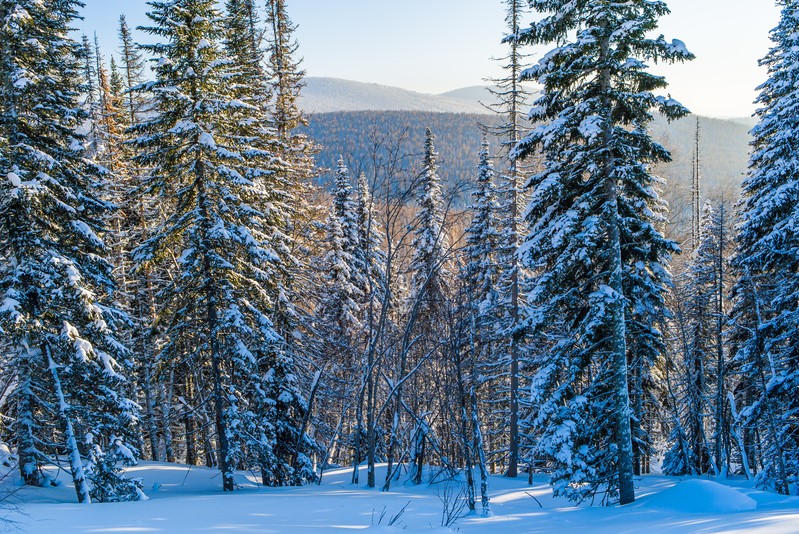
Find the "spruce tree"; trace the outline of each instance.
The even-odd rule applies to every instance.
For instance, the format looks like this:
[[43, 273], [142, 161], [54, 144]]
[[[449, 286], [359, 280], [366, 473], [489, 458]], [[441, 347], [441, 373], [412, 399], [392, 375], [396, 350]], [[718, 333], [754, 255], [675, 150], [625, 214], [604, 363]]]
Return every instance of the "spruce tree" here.
[[523, 276], [518, 254], [523, 232], [523, 187], [527, 171], [521, 161], [510, 157], [512, 151], [525, 134], [525, 105], [529, 103], [530, 94], [521, 81], [525, 57], [519, 35], [523, 18], [528, 11], [525, 0], [504, 0], [506, 11], [506, 34], [503, 39], [508, 48], [507, 55], [500, 60], [506, 76], [494, 80], [496, 88], [490, 90], [498, 102], [489, 107], [499, 116], [499, 125], [487, 129], [499, 138], [503, 165], [499, 174], [497, 195], [504, 216], [499, 219], [500, 236], [497, 245], [497, 259], [499, 275], [496, 285], [499, 296], [496, 316], [498, 336], [506, 342], [498, 346], [501, 356], [499, 363], [503, 368], [491, 374], [508, 377], [504, 386], [499, 388], [506, 397], [499, 414], [504, 419], [499, 426], [507, 429], [507, 476], [513, 478], [517, 477], [520, 458], [520, 377], [524, 366], [521, 339], [521, 310], [524, 299], [521, 282]]
[[[443, 348], [441, 343], [444, 333], [444, 313], [448, 300], [448, 266], [449, 240], [445, 223], [445, 209], [435, 147], [435, 137], [428, 127], [425, 138], [423, 166], [419, 179], [418, 211], [413, 224], [414, 238], [411, 244], [412, 255], [409, 267], [410, 277], [410, 288], [406, 307], [408, 319], [408, 331], [419, 337], [419, 342], [410, 352], [410, 359], [401, 363], [397, 376], [401, 377], [411, 368], [422, 365], [427, 359], [432, 360], [432, 367], [440, 360]], [[426, 418], [425, 409], [413, 409], [424, 402], [422, 395], [423, 390], [417, 379], [413, 392], [417, 395], [411, 401], [411, 412], [416, 414], [410, 457], [411, 467], [410, 479], [415, 484], [421, 484], [426, 444], [432, 435], [432, 429]], [[402, 405], [398, 397], [396, 417], [401, 413]]]
[[[273, 461], [262, 466], [262, 483], [270, 485], [297, 485], [313, 480], [315, 476], [308, 454], [316, 446], [305, 433], [309, 407], [301, 389], [301, 366], [295, 346], [300, 320], [295, 305], [298, 295], [283, 290], [291, 285], [293, 272], [300, 263], [296, 255], [297, 244], [293, 236], [295, 222], [302, 207], [304, 187], [295, 188], [291, 171], [293, 159], [286, 159], [285, 144], [281, 139], [274, 107], [276, 89], [269, 77], [263, 46], [263, 37], [257, 5], [253, 0], [227, 0], [224, 24], [224, 48], [231, 62], [226, 75], [233, 97], [248, 106], [243, 119], [237, 122], [236, 139], [249, 146], [243, 156], [259, 164], [250, 167], [248, 176], [256, 186], [257, 195], [253, 202], [263, 217], [259, 229], [263, 236], [263, 245], [271, 256], [271, 271], [262, 284], [269, 298], [267, 309], [280, 342], [260, 364], [260, 371], [267, 380], [269, 398], [278, 401], [267, 410], [266, 424], [276, 429]], [[295, 156], [302, 161], [302, 150]], [[289, 139], [298, 134], [290, 131]]]
[[[607, 498], [626, 504], [634, 501], [634, 458], [628, 378], [629, 336], [639, 335], [627, 311], [639, 306], [651, 315], [663, 314], [663, 296], [669, 282], [667, 262], [677, 246], [659, 233], [658, 180], [650, 173], [650, 165], [669, 160], [669, 151], [651, 140], [647, 132], [653, 107], [670, 119], [681, 117], [688, 111], [673, 99], [654, 96], [653, 91], [667, 86], [665, 79], [647, 72], [647, 61], [679, 62], [692, 57], [680, 41], [666, 42], [663, 37], [648, 37], [668, 10], [664, 2], [641, 0], [619, 3], [601, 1], [533, 0], [530, 5], [545, 16], [519, 35], [521, 42], [532, 44], [559, 44], [524, 74], [524, 79], [537, 80], [545, 88], [530, 114], [531, 121], [541, 123], [517, 147], [515, 157], [528, 158], [539, 148], [544, 154], [544, 169], [530, 178], [531, 200], [526, 214], [531, 231], [522, 249], [525, 263], [534, 273], [528, 299], [529, 327], [539, 335], [554, 335], [555, 342], [533, 383], [533, 400], [538, 409], [535, 424], [543, 435], [536, 449], [555, 464], [552, 479], [556, 493], [580, 500], [604, 490]], [[660, 332], [643, 325], [656, 342]]]
[[130, 141], [137, 136], [131, 129], [144, 117], [145, 99], [140, 87], [144, 82], [144, 61], [124, 15], [121, 15], [118, 28], [120, 63], [118, 67], [113, 55], [111, 59], [110, 92], [116, 113], [112, 116], [119, 130], [116, 150], [120, 153], [114, 167], [116, 179], [115, 183], [118, 194], [115, 199], [120, 212], [115, 221], [118, 229], [119, 247], [123, 255], [117, 271], [126, 298], [124, 302], [130, 321], [127, 334], [131, 348], [138, 358], [135, 380], [140, 397], [139, 402], [143, 409], [144, 448], [141, 454], [149, 454], [150, 460], [163, 461], [171, 459], [171, 433], [168, 424], [163, 424], [172, 402], [163, 394], [169, 387], [164, 379], [159, 384], [156, 375], [156, 355], [162, 340], [159, 336], [161, 328], [155, 324], [156, 296], [160, 281], [170, 279], [165, 269], [155, 269], [153, 265], [137, 265], [133, 257], [133, 250], [146, 239], [149, 231], [169, 208], [169, 204], [153, 202], [152, 196], [145, 194], [142, 179], [148, 169], [134, 159], [137, 150]]
[[[486, 381], [481, 372], [488, 368], [495, 368], [494, 354], [496, 313], [499, 296], [496, 286], [498, 277], [497, 254], [501, 237], [498, 230], [498, 206], [494, 184], [495, 172], [492, 164], [489, 144], [485, 136], [480, 151], [476, 186], [473, 192], [472, 221], [466, 231], [465, 264], [462, 273], [466, 297], [470, 337], [469, 384], [468, 393], [471, 415], [472, 449], [481, 474], [481, 495], [483, 514], [489, 514], [488, 481], [478, 399], [478, 391]], [[496, 399], [490, 392], [483, 391], [487, 401]]]
[[497, 253], [498, 242], [501, 238], [498, 231], [498, 220], [499, 216], [496, 191], [494, 185], [495, 171], [492, 164], [488, 140], [484, 137], [480, 152], [476, 187], [473, 193], [472, 220], [466, 231], [466, 239], [464, 276], [467, 282], [470, 302], [472, 307], [471, 312], [475, 319], [475, 333], [480, 345], [479, 351], [488, 350], [493, 338], [492, 330], [498, 297], [496, 285], [498, 276]]
[[360, 305], [363, 301], [363, 294], [354, 282], [358, 273], [354, 257], [355, 252], [359, 247], [356, 213], [348, 169], [341, 158], [337, 167], [333, 197], [329, 215], [325, 223], [324, 256], [317, 262], [322, 281], [322, 290], [315, 310], [316, 320], [316, 334], [321, 344], [317, 367], [324, 371], [328, 403], [341, 405], [341, 422], [347, 416], [346, 412], [352, 404], [351, 398], [354, 394], [352, 377], [360, 368], [361, 314]]
[[671, 437], [672, 447], [666, 454], [663, 467], [664, 473], [675, 476], [704, 474], [709, 472], [711, 459], [706, 421], [706, 414], [710, 411], [711, 381], [712, 338], [711, 333], [716, 291], [714, 283], [715, 266], [708, 262], [708, 254], [715, 258], [716, 238], [712, 228], [713, 218], [712, 205], [707, 201], [700, 221], [697, 236], [698, 244], [684, 274], [675, 279], [675, 296], [680, 299], [680, 317], [682, 330], [684, 334], [684, 351], [676, 367], [682, 372], [674, 395], [678, 403], [677, 410], [681, 415], [681, 425], [676, 425], [674, 430], [683, 429], [688, 448], [676, 434]]
[[299, 106], [299, 96], [303, 86], [304, 71], [300, 67], [300, 62], [296, 57], [298, 46], [293, 36], [296, 27], [289, 17], [285, 0], [266, 0], [266, 72], [271, 88], [270, 123], [277, 135], [277, 146], [274, 152], [276, 164], [275, 173], [285, 184], [282, 190], [286, 195], [285, 204], [288, 224], [283, 232], [287, 239], [285, 246], [275, 250], [281, 255], [283, 269], [276, 280], [275, 300], [276, 305], [271, 316], [277, 331], [283, 338], [285, 358], [295, 367], [292, 377], [298, 377], [303, 367], [300, 362], [309, 362], [311, 358], [310, 341], [302, 326], [310, 321], [308, 309], [303, 305], [306, 296], [301, 288], [310, 286], [310, 252], [315, 219], [309, 201], [313, 192], [312, 179], [315, 175], [314, 155], [317, 147], [299, 128], [308, 122]]
[[[48, 3], [32, 0], [0, 1], [0, 137], [4, 141], [0, 155], [0, 247], [0, 290], [4, 296], [0, 314], [6, 365], [15, 375], [16, 422], [14, 430], [21, 474], [26, 484], [40, 484], [43, 480], [42, 467], [65, 452], [79, 502], [141, 498], [140, 487], [122, 477], [118, 451], [125, 449], [125, 463], [135, 462], [135, 449], [130, 445], [128, 430], [136, 416], [136, 406], [123, 395], [128, 351], [114, 336], [120, 313], [113, 307], [111, 266], [104, 258], [108, 251], [104, 243], [104, 215], [113, 207], [98, 196], [105, 184], [106, 172], [86, 157], [87, 138], [77, 133], [89, 115], [79, 104], [79, 94], [89, 89], [82, 84], [87, 49], [69, 38], [69, 31], [82, 3], [71, 0]], [[83, 455], [89, 447], [111, 456], [100, 473]], [[83, 436], [91, 436], [91, 443], [83, 443]]]
[[375, 320], [375, 309], [382, 300], [383, 296], [386, 292], [385, 284], [385, 254], [383, 250], [383, 243], [385, 238], [381, 233], [375, 204], [370, 185], [365, 173], [361, 172], [358, 178], [355, 199], [355, 218], [357, 238], [357, 245], [354, 255], [355, 266], [359, 271], [354, 281], [361, 292], [363, 301], [361, 307], [363, 314], [368, 315], [363, 322], [368, 323]]
[[[352, 372], [356, 348], [355, 344], [360, 328], [360, 312], [358, 304], [361, 294], [352, 281], [354, 270], [351, 242], [348, 241], [340, 215], [334, 205], [327, 220], [325, 240], [328, 250], [321, 263], [321, 270], [324, 274], [324, 290], [316, 311], [319, 319], [320, 338], [325, 345], [325, 360], [335, 359], [338, 369], [345, 372]], [[343, 379], [347, 381], [346, 375]]]
[[125, 107], [128, 117], [128, 124], [131, 125], [137, 122], [137, 114], [141, 112], [141, 93], [133, 90], [143, 83], [144, 79], [145, 62], [134, 39], [131, 31], [126, 19], [125, 15], [121, 15], [119, 21], [119, 29], [118, 33], [121, 47], [120, 48], [123, 69], [122, 76], [127, 90], [125, 93]]
[[296, 420], [305, 408], [298, 394], [295, 374], [283, 351], [284, 342], [271, 321], [275, 277], [281, 268], [274, 241], [261, 178], [269, 173], [266, 164], [270, 159], [259, 138], [247, 127], [257, 122], [259, 108], [247, 101], [241, 87], [231, 81], [247, 66], [224, 54], [219, 44], [224, 37], [223, 21], [212, 0], [171, 0], [151, 3], [150, 18], [154, 24], [144, 30], [161, 38], [162, 42], [144, 47], [157, 57], [156, 80], [148, 85], [157, 114], [133, 128], [141, 134], [134, 142], [141, 152], [137, 162], [152, 169], [147, 182], [148, 191], [173, 202], [174, 210], [152, 233], [152, 237], [136, 252], [141, 263], [163, 262], [173, 248], [182, 251], [177, 261], [181, 271], [160, 295], [165, 303], [160, 320], [169, 325], [161, 359], [173, 365], [186, 358], [192, 368], [205, 372], [214, 414], [215, 435], [224, 491], [234, 490], [233, 469], [237, 466], [259, 466], [264, 483], [286, 483], [306, 476], [306, 462], [301, 462], [302, 474], [298, 475], [290, 457], [304, 442], [296, 436]]
[[[752, 332], [739, 349], [737, 357], [742, 364], [745, 378], [758, 386], [755, 397], [745, 411], [750, 425], [759, 429], [763, 448], [763, 470], [759, 475], [759, 483], [785, 494], [797, 491], [796, 479], [799, 474], [799, 442], [795, 422], [799, 409], [796, 392], [799, 385], [799, 348], [794, 337], [799, 325], [799, 282], [797, 278], [799, 241], [797, 229], [799, 196], [794, 139], [799, 128], [799, 119], [795, 113], [799, 35], [799, 2], [792, 0], [778, 0], [782, 11], [778, 26], [771, 32], [772, 48], [760, 64], [768, 68], [769, 78], [760, 88], [758, 117], [759, 122], [752, 132], [754, 136], [749, 175], [744, 183], [738, 235], [737, 268], [741, 275], [737, 291], [739, 298], [749, 302], [747, 308], [737, 304], [736, 323]], [[752, 306], [758, 312], [753, 317]]]
[[441, 180], [438, 173], [437, 154], [435, 147], [435, 138], [429, 127], [426, 131], [424, 150], [424, 159], [420, 182], [419, 206], [414, 227], [414, 239], [411, 244], [413, 255], [409, 269], [411, 276], [410, 302], [414, 303], [418, 300], [417, 309], [419, 324], [430, 327], [445, 299], [446, 291], [446, 257], [448, 245], [448, 237], [445, 232], [444, 215]]

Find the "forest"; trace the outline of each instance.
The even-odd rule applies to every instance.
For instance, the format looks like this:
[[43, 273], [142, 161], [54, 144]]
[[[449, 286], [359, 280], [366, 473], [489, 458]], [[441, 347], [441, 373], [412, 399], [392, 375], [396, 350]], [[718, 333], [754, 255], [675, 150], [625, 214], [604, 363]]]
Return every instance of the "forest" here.
[[[119, 51], [103, 51], [95, 39], [73, 37], [81, 1], [0, 0], [0, 460], [2, 476], [36, 489], [57, 486], [54, 472], [66, 472], [78, 504], [139, 501], [153, 491], [132, 473], [141, 461], [212, 468], [219, 492], [237, 492], [242, 471], [270, 489], [317, 485], [327, 472], [347, 468], [350, 483], [383, 490], [458, 480], [465, 513], [490, 515], [492, 477], [548, 481], [553, 495], [574, 503], [625, 505], [636, 501], [636, 481], [654, 472], [667, 476], [751, 480], [757, 488], [787, 496], [799, 496], [799, 355], [796, 336], [799, 308], [796, 124], [799, 2], [782, 0], [754, 127], [692, 116], [676, 99], [664, 96], [668, 81], [647, 71], [648, 63], [682, 63], [694, 58], [682, 42], [652, 35], [668, 8], [660, 1], [501, 0], [507, 12], [502, 78], [494, 80], [492, 113], [480, 116], [410, 112], [349, 112], [306, 117], [299, 104], [305, 72], [286, 0], [159, 0], [148, 3], [147, 45], [137, 43], [124, 15], [119, 19]], [[525, 49], [543, 43], [553, 49], [529, 65]], [[541, 88], [530, 108], [529, 82]]]

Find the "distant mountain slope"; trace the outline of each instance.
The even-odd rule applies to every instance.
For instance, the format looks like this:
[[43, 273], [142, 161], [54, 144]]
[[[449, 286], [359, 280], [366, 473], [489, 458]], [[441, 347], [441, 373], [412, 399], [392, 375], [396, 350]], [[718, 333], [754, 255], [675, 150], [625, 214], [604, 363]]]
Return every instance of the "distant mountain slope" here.
[[[417, 154], [421, 151], [425, 127], [430, 127], [437, 136], [437, 147], [440, 153], [441, 175], [449, 185], [473, 182], [481, 136], [478, 123], [490, 123], [497, 120], [479, 102], [490, 102], [491, 96], [484, 86], [467, 87], [439, 95], [422, 94], [391, 87], [327, 78], [309, 78], [301, 105], [312, 114], [308, 132], [323, 147], [317, 161], [323, 168], [332, 169], [339, 155], [343, 155], [354, 169], [368, 168], [369, 153], [375, 138], [396, 139], [407, 133], [407, 138], [402, 154]], [[750, 136], [749, 131], [756, 121], [748, 118], [726, 120], [702, 118], [702, 153], [703, 197], [723, 198], [733, 203], [739, 194], [739, 186], [747, 168]], [[670, 219], [675, 235], [684, 231], [690, 221], [690, 181], [694, 142], [695, 116], [670, 123], [658, 117], [650, 128], [654, 138], [672, 151], [673, 161], [653, 170], [668, 181], [663, 189], [663, 196], [671, 205]], [[468, 192], [461, 192], [456, 200], [462, 206], [469, 201]], [[320, 178], [326, 184], [331, 176], [328, 172]], [[412, 165], [418, 164], [417, 158], [410, 158]]]
[[[368, 155], [375, 137], [399, 138], [404, 132], [409, 135], [402, 154], [417, 154], [421, 151], [425, 127], [430, 127], [437, 136], [437, 147], [440, 153], [441, 175], [449, 184], [473, 182], [481, 137], [478, 124], [496, 120], [493, 116], [482, 114], [439, 113], [417, 111], [359, 111], [351, 112], [322, 113], [313, 115], [307, 131], [323, 148], [317, 159], [320, 166], [330, 169], [335, 167], [336, 160], [340, 154], [356, 169], [368, 166]], [[730, 202], [737, 198], [739, 186], [747, 167], [749, 144], [748, 126], [734, 121], [702, 118], [702, 154], [703, 196], [717, 198], [722, 195]], [[675, 225], [684, 226], [686, 217], [690, 222], [690, 210], [685, 207], [690, 200], [690, 181], [694, 139], [695, 117], [690, 117], [670, 123], [662, 119], [656, 119], [652, 126], [653, 137], [672, 151], [673, 161], [658, 167], [655, 172], [667, 180], [663, 196], [672, 204], [672, 218]], [[326, 184], [331, 176], [328, 172], [321, 180]], [[462, 195], [459, 201], [466, 202], [468, 196]], [[494, 150], [497, 142], [492, 141]]]
[[732, 118], [728, 120], [744, 125], [745, 125], [751, 128], [755, 126], [758, 122], [758, 119], [754, 117], [740, 117], [736, 118]]
[[477, 98], [473, 98], [469, 95], [457, 95], [451, 96], [419, 93], [394, 87], [330, 78], [320, 78], [310, 77], [305, 80], [306, 84], [301, 97], [300, 104], [303, 109], [312, 114], [347, 111], [420, 111], [446, 113], [466, 113], [483, 114], [488, 112], [480, 104]]
[[437, 95], [416, 92], [389, 86], [325, 77], [310, 77], [305, 80], [306, 86], [301, 94], [300, 105], [308, 114], [353, 111], [416, 111], [446, 113], [487, 114], [491, 113], [482, 105], [491, 103], [494, 98], [485, 86], [475, 86], [462, 88]]

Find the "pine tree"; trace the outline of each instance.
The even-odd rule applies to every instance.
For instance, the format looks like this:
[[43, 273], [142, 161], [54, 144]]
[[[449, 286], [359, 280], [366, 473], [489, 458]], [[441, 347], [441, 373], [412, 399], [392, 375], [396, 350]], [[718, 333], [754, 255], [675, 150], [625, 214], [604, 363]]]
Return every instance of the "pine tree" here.
[[653, 95], [650, 91], [667, 86], [664, 78], [647, 73], [645, 61], [682, 61], [692, 57], [681, 42], [647, 37], [657, 26], [658, 19], [668, 13], [665, 3], [640, 0], [622, 3], [533, 0], [530, 5], [546, 17], [522, 32], [518, 39], [528, 44], [555, 43], [559, 45], [523, 74], [525, 79], [537, 80], [545, 88], [530, 114], [531, 121], [542, 123], [516, 147], [516, 158], [530, 157], [537, 147], [544, 151], [544, 169], [530, 178], [532, 194], [527, 217], [531, 232], [523, 248], [524, 260], [534, 274], [528, 300], [531, 331], [558, 337], [534, 380], [533, 400], [539, 410], [535, 422], [543, 437], [536, 448], [556, 465], [552, 477], [555, 492], [579, 500], [600, 491], [624, 504], [634, 502], [634, 458], [628, 375], [629, 340], [641, 326], [655, 342], [661, 334], [647, 325], [636, 325], [626, 311], [638, 307], [652, 315], [663, 314], [663, 295], [670, 280], [666, 265], [677, 246], [658, 232], [661, 209], [656, 190], [658, 180], [650, 174], [649, 165], [669, 160], [668, 151], [651, 140], [645, 129], [652, 119], [649, 109], [656, 108], [669, 119], [681, 117], [688, 111], [673, 100]]
[[501, 351], [503, 355], [499, 363], [508, 368], [498, 374], [508, 376], [507, 385], [500, 390], [507, 388], [505, 407], [508, 418], [499, 425], [507, 429], [507, 476], [513, 478], [517, 477], [520, 458], [520, 377], [523, 365], [520, 340], [521, 306], [524, 299], [521, 284], [522, 275], [518, 257], [523, 223], [521, 209], [523, 202], [522, 191], [526, 173], [521, 161], [510, 157], [511, 152], [524, 135], [524, 106], [529, 102], [530, 94], [522, 84], [521, 76], [524, 62], [523, 45], [518, 38], [523, 18], [527, 11], [524, 0], [505, 0], [507, 32], [503, 40], [508, 46], [507, 56], [500, 60], [506, 74], [504, 78], [493, 80], [497, 87], [490, 90], [498, 101], [490, 108], [500, 116], [500, 125], [487, 130], [500, 138], [504, 166], [499, 175], [498, 198], [503, 216], [500, 220], [500, 238], [497, 246], [499, 271], [499, 278], [496, 284], [499, 297], [497, 312], [497, 325], [498, 335], [507, 342]]
[[444, 208], [440, 178], [438, 174], [437, 153], [435, 149], [435, 139], [431, 130], [427, 128], [424, 150], [424, 160], [420, 186], [422, 190], [420, 194], [413, 241], [411, 245], [413, 256], [409, 269], [411, 273], [411, 281], [410, 302], [420, 301], [417, 308], [419, 325], [431, 326], [438, 309], [446, 299], [446, 256], [448, 245], [448, 237], [445, 232], [444, 215]]
[[120, 313], [113, 307], [111, 267], [105, 258], [103, 217], [112, 207], [98, 197], [106, 177], [102, 168], [90, 162], [84, 148], [88, 139], [77, 133], [89, 114], [79, 104], [79, 94], [89, 89], [81, 84], [86, 66], [86, 47], [72, 41], [68, 34], [81, 2], [68, 0], [45, 4], [34, 0], [0, 1], [1, 40], [0, 57], [0, 138], [4, 139], [0, 159], [0, 214], [0, 241], [2, 248], [0, 287], [4, 298], [0, 311], [0, 323], [4, 336], [5, 365], [15, 373], [16, 424], [14, 429], [22, 477], [27, 484], [40, 484], [44, 478], [41, 469], [55, 455], [66, 453], [78, 501], [135, 499], [141, 497], [140, 488], [123, 477], [117, 458], [107, 461], [102, 477], [85, 462], [83, 436], [93, 435], [93, 444], [106, 455], [124, 446], [127, 462], [135, 462], [134, 448], [130, 446], [128, 430], [136, 416], [136, 406], [122, 394], [129, 351], [114, 336]]
[[133, 90], [139, 86], [144, 80], [144, 76], [145, 64], [128, 24], [125, 15], [121, 15], [119, 21], [119, 36], [121, 47], [121, 55], [123, 71], [122, 76], [127, 90], [125, 94], [125, 107], [127, 111], [128, 119], [127, 124], [131, 125], [137, 123], [137, 116], [141, 111], [141, 93]]
[[478, 388], [484, 385], [479, 377], [479, 370], [494, 363], [494, 330], [498, 293], [496, 288], [498, 269], [496, 260], [498, 244], [501, 238], [498, 231], [498, 206], [494, 184], [495, 173], [491, 159], [489, 143], [484, 136], [480, 154], [476, 187], [473, 193], [472, 221], [466, 232], [465, 264], [462, 275], [468, 308], [471, 358], [468, 396], [471, 415], [472, 449], [481, 474], [481, 495], [483, 514], [489, 514], [488, 480], [478, 400]]
[[274, 152], [279, 168], [275, 169], [276, 175], [286, 184], [282, 191], [289, 193], [285, 204], [288, 224], [283, 232], [287, 239], [285, 246], [276, 251], [281, 255], [283, 268], [278, 278], [274, 298], [276, 302], [272, 317], [276, 330], [284, 339], [284, 354], [295, 370], [290, 376], [296, 377], [303, 367], [301, 363], [311, 361], [310, 341], [301, 325], [310, 321], [301, 288], [310, 286], [310, 247], [315, 219], [309, 201], [313, 192], [311, 181], [315, 174], [314, 154], [317, 150], [312, 142], [299, 128], [307, 122], [298, 102], [303, 85], [304, 72], [300, 68], [300, 62], [295, 58], [298, 48], [293, 35], [296, 28], [288, 15], [285, 0], [266, 0], [266, 36], [267, 74], [271, 87], [270, 123], [276, 132], [278, 145]]
[[759, 89], [759, 123], [753, 130], [754, 141], [749, 174], [743, 186], [736, 265], [741, 276], [737, 293], [757, 309], [757, 316], [738, 305], [737, 323], [753, 332], [739, 350], [738, 357], [747, 380], [757, 385], [756, 395], [745, 411], [750, 425], [759, 429], [763, 440], [763, 470], [759, 475], [759, 483], [785, 494], [797, 491], [795, 482], [799, 473], [799, 440], [794, 423], [799, 409], [796, 393], [799, 382], [799, 348], [794, 338], [799, 324], [799, 282], [796, 278], [798, 241], [796, 205], [799, 201], [799, 182], [796, 178], [796, 152], [792, 144], [799, 125], [795, 112], [799, 34], [799, 3], [793, 0], [779, 0], [782, 11], [779, 25], [770, 33], [774, 45], [760, 64], [768, 68], [769, 78]]
[[245, 126], [257, 123], [258, 111], [230, 81], [247, 66], [222, 53], [223, 22], [213, 0], [171, 0], [151, 3], [150, 18], [155, 25], [144, 29], [164, 41], [145, 48], [159, 58], [155, 81], [148, 85], [158, 114], [134, 128], [141, 134], [134, 144], [140, 149], [139, 164], [152, 167], [147, 190], [164, 199], [173, 199], [174, 210], [136, 253], [140, 263], [162, 262], [173, 247], [183, 251], [177, 261], [181, 270], [163, 292], [162, 320], [169, 325], [161, 358], [172, 365], [186, 358], [192, 368], [206, 371], [212, 401], [219, 461], [225, 492], [234, 490], [233, 468], [246, 465], [260, 466], [265, 483], [283, 482], [297, 474], [287, 458], [304, 444], [291, 432], [298, 412], [304, 410], [291, 366], [282, 349], [283, 342], [269, 317], [276, 303], [271, 299], [280, 263], [269, 232], [273, 230], [261, 179], [268, 174], [268, 154]]
[[496, 259], [498, 244], [500, 238], [498, 230], [498, 207], [494, 183], [495, 173], [491, 159], [488, 140], [484, 137], [480, 153], [476, 187], [473, 196], [474, 200], [470, 210], [473, 212], [472, 221], [466, 232], [466, 262], [464, 274], [469, 288], [469, 299], [472, 304], [472, 313], [476, 320], [477, 335], [481, 345], [487, 348], [493, 336], [491, 332], [498, 297], [496, 286], [498, 275], [498, 268]]

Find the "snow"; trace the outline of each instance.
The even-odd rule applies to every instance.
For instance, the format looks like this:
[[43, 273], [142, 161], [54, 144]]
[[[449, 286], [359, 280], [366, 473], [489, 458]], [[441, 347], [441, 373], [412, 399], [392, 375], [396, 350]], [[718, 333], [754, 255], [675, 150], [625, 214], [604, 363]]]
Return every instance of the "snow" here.
[[32, 85], [33, 83], [29, 78], [25, 77], [19, 77], [21, 78], [17, 78], [14, 82], [14, 87], [21, 90], [26, 88], [28, 85]]
[[673, 39], [671, 43], [667, 47], [668, 51], [673, 54], [686, 56], [686, 55], [690, 54], [684, 42], [678, 39]]
[[648, 507], [684, 513], [710, 513], [719, 514], [752, 511], [757, 508], [757, 501], [735, 489], [713, 481], [707, 480], [690, 479], [680, 483], [643, 501]]
[[7, 173], [7, 178], [13, 187], [20, 187], [22, 182], [21, 183], [21, 179], [18, 174], [12, 172]]
[[[63, 484], [45, 488], [24, 488], [15, 496], [23, 509], [6, 515], [20, 522], [21, 531], [32, 534], [45, 533], [175, 532], [274, 533], [331, 533], [362, 532], [381, 534], [408, 532], [482, 534], [511, 533], [622, 533], [739, 532], [771, 534], [799, 532], [799, 499], [754, 490], [750, 481], [732, 479], [728, 481], [686, 480], [653, 475], [636, 479], [639, 501], [624, 507], [576, 507], [561, 499], [554, 499], [543, 475], [536, 475], [533, 486], [528, 486], [524, 477], [512, 480], [497, 476], [490, 478], [492, 516], [469, 515], [448, 528], [441, 527], [443, 485], [410, 486], [398, 481], [388, 493], [350, 484], [351, 469], [337, 469], [326, 472], [321, 484], [295, 488], [260, 488], [251, 474], [239, 473], [234, 477], [239, 489], [232, 494], [223, 494], [218, 471], [198, 467], [144, 462], [127, 470], [129, 475], [142, 478], [149, 501], [112, 504], [77, 505], [69, 474], [52, 475]], [[386, 523], [407, 505], [405, 511], [392, 527]], [[376, 478], [382, 483], [386, 467], [380, 466]], [[367, 480], [364, 469], [360, 479]]]
[[217, 147], [216, 143], [212, 135], [206, 132], [200, 134], [198, 140], [198, 144], [212, 149], [216, 149]]

